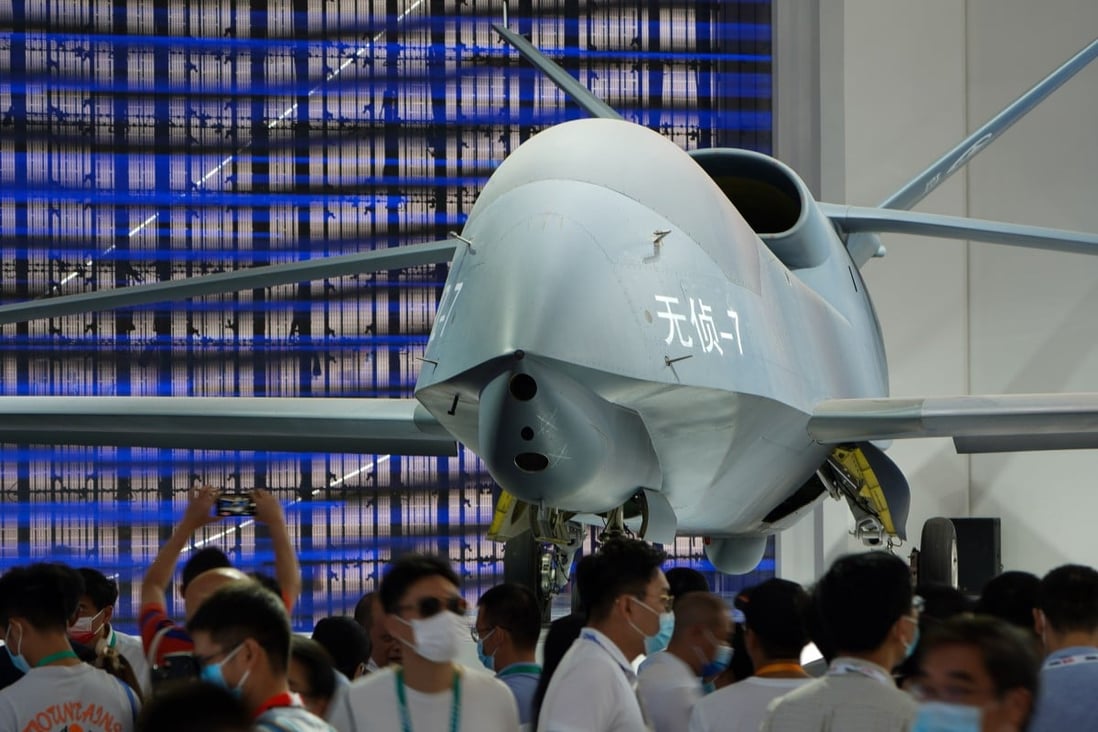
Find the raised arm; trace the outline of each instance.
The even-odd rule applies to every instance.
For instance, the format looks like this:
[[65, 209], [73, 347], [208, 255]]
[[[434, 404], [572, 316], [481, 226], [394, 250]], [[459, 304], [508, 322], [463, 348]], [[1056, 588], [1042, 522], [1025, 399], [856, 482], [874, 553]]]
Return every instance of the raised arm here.
[[190, 538], [197, 529], [209, 523], [217, 521], [221, 518], [211, 514], [219, 492], [208, 486], [204, 486], [190, 493], [190, 500], [183, 517], [166, 543], [162, 546], [155, 559], [146, 572], [142, 584], [142, 604], [154, 603], [162, 605], [166, 603], [167, 589], [172, 578], [179, 556]]
[[251, 492], [256, 505], [256, 520], [268, 526], [273, 547], [275, 566], [275, 577], [281, 588], [287, 609], [291, 611], [301, 591], [302, 586], [301, 573], [295, 549], [291, 543], [282, 507], [278, 500], [269, 491], [258, 489]]

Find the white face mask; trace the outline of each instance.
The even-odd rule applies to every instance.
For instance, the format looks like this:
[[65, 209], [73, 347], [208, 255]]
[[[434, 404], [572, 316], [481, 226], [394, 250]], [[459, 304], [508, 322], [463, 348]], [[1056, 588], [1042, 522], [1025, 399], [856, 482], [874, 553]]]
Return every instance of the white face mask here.
[[395, 615], [396, 619], [412, 628], [415, 642], [401, 641], [421, 657], [437, 663], [451, 662], [457, 658], [462, 638], [467, 634], [467, 625], [463, 617], [447, 610], [443, 610], [428, 618], [408, 621]]

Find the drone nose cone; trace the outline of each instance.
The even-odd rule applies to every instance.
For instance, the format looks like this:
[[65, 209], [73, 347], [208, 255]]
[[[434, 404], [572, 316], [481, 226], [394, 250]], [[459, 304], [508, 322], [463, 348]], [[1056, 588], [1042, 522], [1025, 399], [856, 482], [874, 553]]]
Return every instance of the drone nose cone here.
[[506, 489], [524, 501], [579, 511], [603, 511], [621, 504], [641, 486], [654, 485], [658, 477], [647, 432], [637, 415], [605, 401], [588, 388], [560, 372], [523, 362], [521, 368], [498, 375], [483, 388], [480, 395], [479, 445], [490, 473]]

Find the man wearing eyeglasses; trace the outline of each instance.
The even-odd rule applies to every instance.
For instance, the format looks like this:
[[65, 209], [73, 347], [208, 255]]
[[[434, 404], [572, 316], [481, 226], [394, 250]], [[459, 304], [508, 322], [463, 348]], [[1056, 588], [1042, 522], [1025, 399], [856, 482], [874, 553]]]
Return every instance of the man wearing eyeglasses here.
[[519, 724], [516, 702], [507, 687], [491, 676], [465, 669], [455, 662], [468, 632], [467, 606], [459, 591], [458, 578], [447, 561], [435, 556], [412, 554], [394, 560], [380, 584], [379, 593], [385, 630], [403, 646], [403, 667], [387, 667], [355, 681], [329, 714], [329, 720], [339, 732], [357, 732], [361, 730], [389, 730], [407, 732], [517, 732]]
[[533, 718], [534, 698], [541, 674], [541, 667], [535, 660], [537, 642], [541, 631], [541, 612], [534, 593], [524, 586], [509, 583], [496, 586], [484, 593], [478, 602], [478, 611], [472, 634], [481, 663], [512, 691], [518, 704], [521, 725], [530, 725]]
[[291, 640], [290, 620], [281, 599], [254, 581], [244, 580], [224, 585], [205, 600], [188, 622], [187, 629], [193, 641], [195, 658], [199, 664], [201, 680], [227, 689], [243, 701], [258, 730], [266, 732], [333, 732], [328, 724], [305, 708], [299, 696], [290, 692], [288, 672]]
[[908, 732], [915, 717], [917, 705], [909, 695], [897, 688], [890, 671], [912, 653], [918, 640], [919, 603], [913, 593], [909, 567], [899, 558], [879, 550], [839, 557], [815, 587], [814, 602], [827, 639], [837, 652], [825, 676], [808, 683], [771, 703], [760, 732], [807, 732], [829, 730], [849, 732]]
[[[1033, 640], [1026, 632], [997, 618], [956, 616], [933, 628], [920, 646], [920, 678], [912, 692], [920, 702], [919, 711], [913, 728], [919, 732], [952, 732], [957, 729], [974, 732], [1020, 732], [1025, 729], [1037, 694], [1040, 663]], [[1083, 729], [1088, 727], [1057, 727], [1058, 730]]]
[[630, 663], [640, 654], [656, 648], [663, 631], [670, 631], [674, 623], [669, 585], [661, 569], [667, 555], [661, 550], [635, 539], [614, 539], [604, 543], [577, 571], [580, 593], [589, 609], [588, 623], [561, 661], [548, 685], [538, 719], [538, 732], [634, 732], [650, 728], [636, 693], [637, 678]]

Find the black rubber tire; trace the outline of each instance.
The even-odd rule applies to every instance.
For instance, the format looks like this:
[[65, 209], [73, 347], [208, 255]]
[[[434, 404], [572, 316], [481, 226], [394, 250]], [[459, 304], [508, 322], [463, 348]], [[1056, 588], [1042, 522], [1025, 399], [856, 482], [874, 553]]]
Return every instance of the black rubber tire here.
[[527, 530], [504, 543], [503, 578], [504, 582], [518, 584], [529, 588], [534, 594], [542, 611], [543, 622], [547, 622], [550, 617], [551, 600], [542, 589], [541, 575], [542, 557], [542, 545], [533, 539], [531, 531]]
[[918, 583], [923, 584], [945, 584], [957, 588], [957, 543], [956, 530], [952, 521], [946, 518], [936, 517], [925, 521], [922, 531], [918, 560]]

